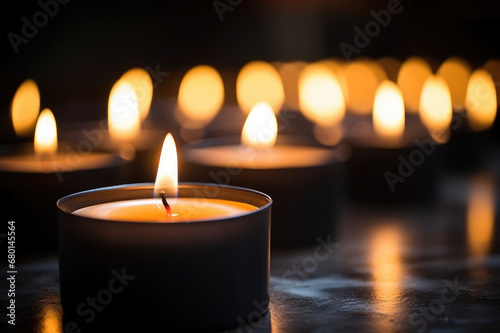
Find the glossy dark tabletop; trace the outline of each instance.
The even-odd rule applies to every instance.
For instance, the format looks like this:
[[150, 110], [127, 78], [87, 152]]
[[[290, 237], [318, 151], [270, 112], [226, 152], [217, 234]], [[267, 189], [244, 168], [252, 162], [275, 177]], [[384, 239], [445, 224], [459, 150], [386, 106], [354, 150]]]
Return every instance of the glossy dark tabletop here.
[[[345, 205], [334, 238], [325, 237], [312, 247], [285, 251], [273, 251], [271, 259], [270, 310], [266, 317], [251, 326], [241, 326], [230, 332], [465, 332], [500, 332], [500, 242], [497, 213], [498, 175], [490, 172], [445, 177], [441, 180], [439, 198], [433, 206], [396, 207], [370, 206], [351, 203]], [[16, 302], [16, 332], [62, 332], [61, 323], [62, 313], [59, 298], [57, 255], [53, 253], [21, 257], [22, 262], [18, 268]], [[2, 303], [0, 322], [1, 332], [12, 329], [5, 314], [6, 293], [2, 292], [0, 296]]]

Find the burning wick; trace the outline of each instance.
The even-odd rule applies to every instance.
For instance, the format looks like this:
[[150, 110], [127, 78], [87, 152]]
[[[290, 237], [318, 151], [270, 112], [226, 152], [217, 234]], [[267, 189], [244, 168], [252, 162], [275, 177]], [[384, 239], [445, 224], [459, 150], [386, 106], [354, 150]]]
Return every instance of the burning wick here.
[[167, 218], [167, 220], [170, 220], [171, 216], [171, 208], [166, 199], [166, 196], [164, 191], [161, 191], [159, 194], [162, 200], [162, 202], [166, 210]]

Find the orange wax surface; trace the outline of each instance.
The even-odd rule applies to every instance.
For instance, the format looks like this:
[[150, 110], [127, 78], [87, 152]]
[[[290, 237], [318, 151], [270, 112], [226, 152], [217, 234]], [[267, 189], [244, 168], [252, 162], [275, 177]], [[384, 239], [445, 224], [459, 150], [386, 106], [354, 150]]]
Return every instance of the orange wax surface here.
[[333, 151], [315, 147], [295, 145], [278, 145], [264, 149], [257, 149], [239, 145], [222, 145], [197, 148], [192, 149], [186, 152], [186, 159], [192, 162], [213, 166], [221, 167], [225, 167], [229, 164], [248, 169], [274, 169], [300, 167], [309, 167], [326, 164], [333, 160]]
[[171, 217], [167, 219], [165, 207], [164, 207], [160, 198], [151, 198], [149, 199], [140, 199], [120, 201], [100, 204], [82, 208], [72, 212], [76, 215], [91, 218], [108, 220], [132, 222], [185, 222], [209, 220], [224, 219], [239, 216], [259, 209], [252, 205], [244, 203], [219, 199], [193, 198], [173, 198], [167, 199], [171, 209]]

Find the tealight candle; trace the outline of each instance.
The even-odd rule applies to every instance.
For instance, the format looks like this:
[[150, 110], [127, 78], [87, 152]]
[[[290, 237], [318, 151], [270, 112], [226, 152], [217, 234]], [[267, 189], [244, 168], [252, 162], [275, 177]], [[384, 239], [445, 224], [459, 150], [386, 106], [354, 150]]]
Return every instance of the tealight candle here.
[[[107, 152], [97, 152], [80, 151], [67, 142], [58, 142], [56, 122], [54, 117], [49, 109], [45, 109], [40, 114], [36, 127], [34, 145], [8, 145], [0, 148], [0, 179], [2, 183], [1, 195], [4, 201], [6, 215], [19, 220], [18, 225], [24, 235], [19, 241], [19, 251], [26, 252], [43, 248], [56, 248], [56, 210], [53, 204], [57, 199], [72, 192], [79, 191], [98, 185], [108, 185], [118, 182], [124, 176], [122, 167], [128, 162], [117, 155]], [[64, 146], [58, 150], [58, 146]]]
[[438, 144], [420, 130], [407, 131], [405, 127], [405, 111], [402, 93], [395, 83], [387, 80], [382, 82], [377, 89], [373, 109], [373, 119], [372, 126], [366, 128], [360, 136], [351, 134], [345, 139], [352, 146], [352, 154], [349, 181], [349, 185], [351, 199], [378, 203], [383, 202], [388, 203], [431, 200], [435, 194], [435, 187], [440, 167], [443, 162], [443, 146]]
[[[59, 200], [59, 256], [61, 299], [67, 326], [93, 329], [107, 327], [167, 327], [174, 330], [221, 330], [236, 326], [256, 312], [262, 315], [267, 311], [269, 300], [269, 238], [271, 198], [264, 194], [248, 189], [217, 185], [187, 183], [178, 185], [174, 141], [169, 134], [165, 141], [155, 184], [137, 184], [103, 188], [74, 194]], [[102, 290], [117, 273], [129, 278], [113, 304], [102, 296]], [[86, 302], [93, 294], [106, 310], [98, 313]]]
[[184, 147], [183, 156], [184, 165], [182, 178], [188, 180], [196, 178], [221, 184], [229, 184], [246, 187], [251, 187], [269, 194], [274, 199], [273, 208], [272, 239], [271, 244], [274, 248], [313, 244], [318, 237], [325, 237], [334, 233], [334, 226], [338, 211], [339, 200], [345, 156], [338, 151], [321, 147], [301, 138], [277, 137], [277, 123], [272, 109], [265, 103], [258, 103], [251, 111], [243, 128], [241, 139], [236, 137], [208, 139]]

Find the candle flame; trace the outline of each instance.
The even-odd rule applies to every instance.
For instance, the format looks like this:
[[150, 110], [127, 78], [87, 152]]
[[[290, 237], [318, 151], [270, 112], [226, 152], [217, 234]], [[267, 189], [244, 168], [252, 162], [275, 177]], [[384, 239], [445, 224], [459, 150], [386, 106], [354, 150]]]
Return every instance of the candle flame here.
[[403, 135], [405, 123], [404, 104], [402, 93], [398, 86], [393, 81], [386, 80], [381, 83], [377, 89], [373, 109], [373, 125], [376, 133], [380, 136], [389, 139], [395, 139], [399, 138]]
[[183, 78], [179, 87], [178, 100], [179, 106], [183, 116], [186, 118], [183, 122], [183, 127], [196, 128], [200, 128], [206, 125], [216, 116], [224, 101], [224, 88], [223, 81], [217, 70], [210, 66], [205, 65], [201, 65], [193, 68], [188, 71]]
[[301, 110], [306, 117], [317, 124], [324, 126], [333, 126], [342, 121], [345, 113], [345, 107], [344, 96], [339, 82], [337, 78], [325, 65], [319, 64], [310, 64], [301, 73], [299, 81], [299, 101]]
[[385, 73], [380, 66], [375, 66], [372, 62], [363, 60], [355, 60], [347, 65], [344, 72], [347, 84], [348, 96], [346, 103], [348, 109], [353, 113], [363, 115], [369, 115], [372, 109], [375, 95], [378, 85], [384, 80]]
[[164, 141], [161, 153], [155, 185], [154, 190], [154, 196], [157, 198], [162, 190], [167, 197], [176, 197], [178, 189], [178, 176], [177, 153], [176, 145], [173, 137], [171, 133], [168, 133]]
[[263, 148], [272, 147], [275, 143], [277, 135], [277, 122], [276, 117], [271, 107], [266, 102], [261, 102], [254, 106], [254, 107], [249, 114], [246, 120], [242, 131], [241, 140], [244, 145], [256, 148]]
[[17, 136], [26, 136], [32, 134], [35, 126], [40, 108], [40, 94], [36, 83], [33, 79], [28, 79], [21, 84], [14, 95], [11, 107], [11, 116], [14, 129]]
[[432, 75], [432, 71], [429, 65], [425, 59], [418, 57], [409, 57], [402, 65], [399, 71], [397, 79], [397, 83], [401, 90], [403, 95], [406, 109], [407, 110], [412, 113], [418, 113], [419, 109], [422, 90], [424, 86], [425, 80]]
[[431, 76], [426, 79], [423, 87], [420, 99], [420, 105], [419, 112], [420, 118], [425, 126], [432, 132], [439, 131], [448, 131], [450, 125], [452, 120], [452, 107], [450, 91], [446, 82], [444, 79], [438, 76]]
[[280, 76], [277, 70], [269, 63], [261, 61], [254, 61], [245, 65], [240, 71], [237, 78], [236, 89], [238, 104], [244, 113], [248, 114], [257, 103], [262, 102], [267, 102], [276, 114], [280, 111], [283, 106], [285, 98], [283, 84]]
[[44, 109], [40, 114], [36, 126], [34, 140], [34, 150], [37, 155], [55, 155], [58, 149], [57, 136], [57, 128], [55, 118], [53, 114], [50, 109]]
[[113, 87], [110, 94], [108, 106], [108, 112], [109, 132], [113, 141], [118, 142], [131, 142], [136, 139], [140, 131], [140, 123], [139, 106], [135, 92], [132, 86], [128, 83], [119, 79]]
[[298, 81], [301, 72], [306, 65], [307, 64], [303, 62], [297, 61], [298, 62], [285, 63], [279, 67], [279, 73], [283, 83], [284, 92], [285, 100], [284, 102], [287, 108], [291, 110], [300, 110], [299, 102]]
[[120, 80], [127, 83], [133, 87], [136, 96], [139, 109], [140, 120], [143, 121], [146, 119], [149, 114], [151, 104], [152, 100], [153, 90], [153, 83], [151, 78], [149, 74], [145, 69], [141, 68], [132, 68], [123, 74]]
[[465, 104], [467, 85], [471, 72], [470, 65], [464, 59], [456, 57], [451, 57], [442, 63], [437, 72], [438, 75], [445, 79], [449, 87], [452, 101], [453, 108], [458, 111], [463, 111]]
[[472, 128], [474, 131], [485, 130], [491, 127], [495, 119], [497, 110], [497, 99], [495, 87], [495, 83], [488, 72], [482, 69], [473, 72], [470, 78], [467, 89], [466, 107], [469, 117], [469, 121]]

